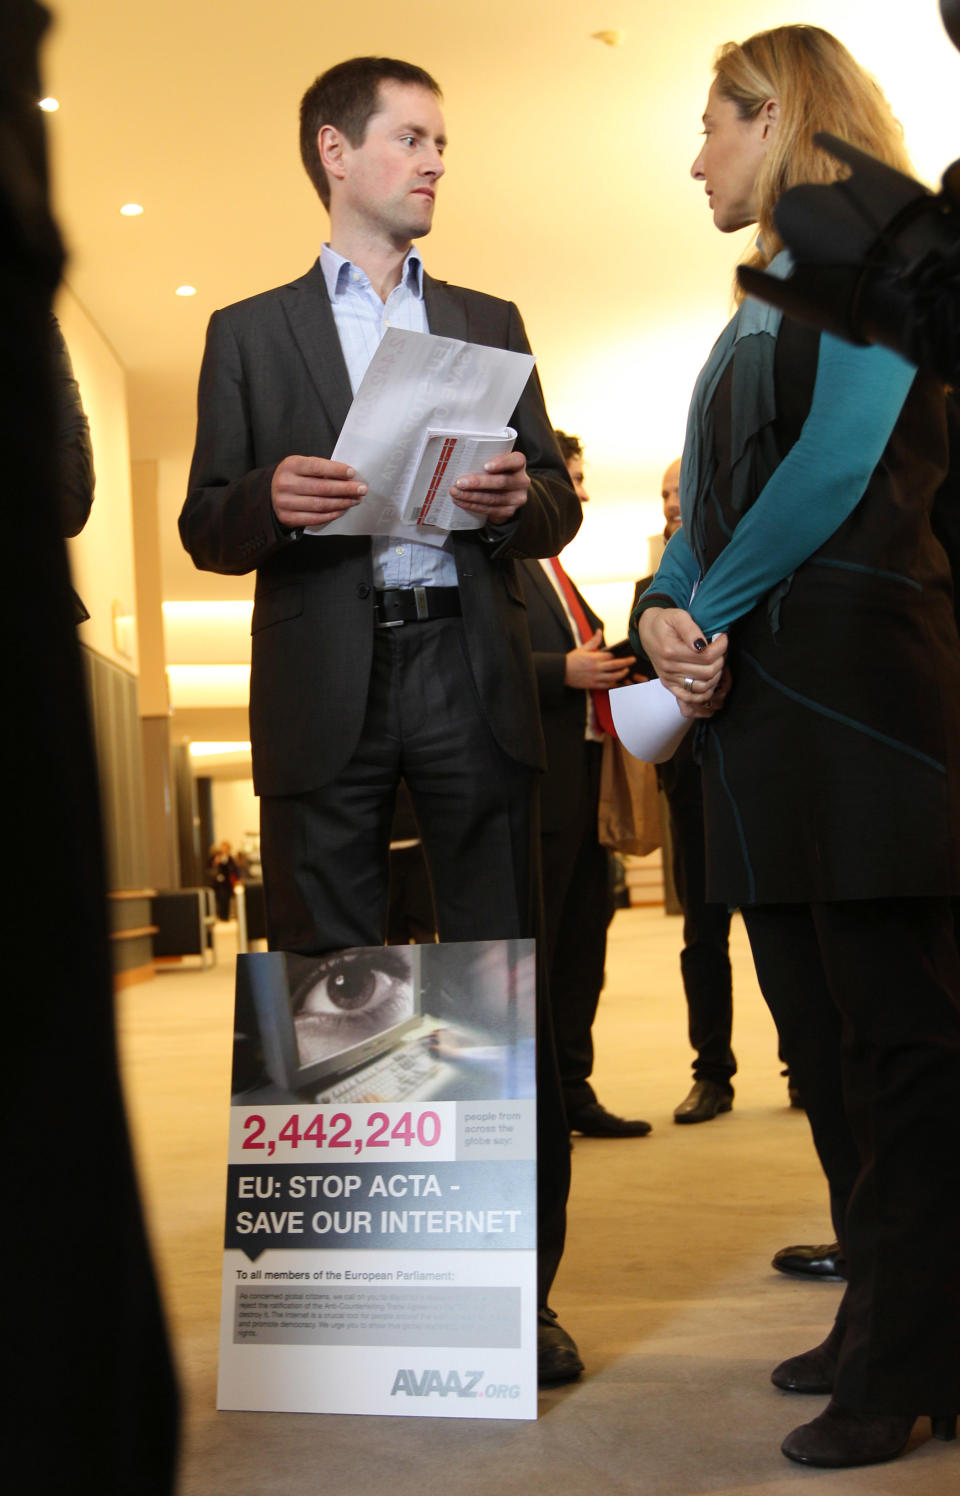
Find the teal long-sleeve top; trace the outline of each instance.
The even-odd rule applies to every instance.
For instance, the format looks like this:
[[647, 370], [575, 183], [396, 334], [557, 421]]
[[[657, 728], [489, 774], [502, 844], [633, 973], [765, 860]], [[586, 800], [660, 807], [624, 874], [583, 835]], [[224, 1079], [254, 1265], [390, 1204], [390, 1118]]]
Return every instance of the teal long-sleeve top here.
[[858, 505], [888, 442], [917, 372], [913, 366], [886, 348], [853, 346], [827, 334], [821, 335], [817, 371], [811, 405], [799, 437], [738, 524], [725, 548], [703, 576], [682, 528], [668, 544], [651, 586], [632, 614], [630, 634], [635, 648], [639, 648], [637, 620], [646, 607], [674, 605], [689, 612], [708, 639], [727, 630], [828, 540]]

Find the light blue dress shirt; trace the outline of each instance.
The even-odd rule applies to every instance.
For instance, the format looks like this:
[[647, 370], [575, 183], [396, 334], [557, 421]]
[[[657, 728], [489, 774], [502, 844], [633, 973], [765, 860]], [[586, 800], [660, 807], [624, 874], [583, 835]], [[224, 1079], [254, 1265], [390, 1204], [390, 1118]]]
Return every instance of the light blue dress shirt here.
[[[352, 389], [354, 395], [388, 326], [426, 333], [430, 332], [423, 295], [423, 264], [416, 247], [411, 247], [405, 259], [399, 283], [382, 302], [365, 272], [326, 245], [322, 245], [320, 260]], [[375, 587], [458, 586], [456, 567], [447, 539], [443, 548], [412, 541], [404, 536], [374, 536], [371, 541]]]

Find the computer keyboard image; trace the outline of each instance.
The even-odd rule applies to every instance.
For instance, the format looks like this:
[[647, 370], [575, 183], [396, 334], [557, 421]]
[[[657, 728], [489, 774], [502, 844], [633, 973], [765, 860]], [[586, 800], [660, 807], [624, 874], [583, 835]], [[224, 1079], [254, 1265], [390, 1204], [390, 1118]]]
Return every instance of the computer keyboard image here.
[[436, 1076], [442, 1065], [422, 1044], [411, 1044], [397, 1049], [316, 1094], [315, 1102], [343, 1104], [402, 1101], [412, 1096]]

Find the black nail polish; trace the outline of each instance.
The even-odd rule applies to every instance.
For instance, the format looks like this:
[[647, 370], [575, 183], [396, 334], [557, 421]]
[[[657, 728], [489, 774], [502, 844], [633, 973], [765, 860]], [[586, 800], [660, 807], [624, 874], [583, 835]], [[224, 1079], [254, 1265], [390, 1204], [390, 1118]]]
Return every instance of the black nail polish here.
[[706, 640], [702, 638], [699, 638], [694, 641], [694, 647], [698, 652], [702, 652], [707, 647]]

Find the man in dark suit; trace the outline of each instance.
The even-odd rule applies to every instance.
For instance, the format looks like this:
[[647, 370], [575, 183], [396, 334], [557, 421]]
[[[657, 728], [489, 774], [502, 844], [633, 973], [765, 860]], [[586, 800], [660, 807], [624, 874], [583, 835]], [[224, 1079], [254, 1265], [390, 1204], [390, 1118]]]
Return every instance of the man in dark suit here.
[[[363, 475], [330, 458], [354, 393], [387, 325], [528, 352], [522, 321], [514, 305], [427, 277], [412, 241], [429, 232], [446, 143], [438, 86], [423, 70], [391, 59], [359, 58], [332, 68], [312, 85], [301, 103], [301, 155], [331, 218], [330, 240], [314, 267], [299, 280], [213, 314], [200, 380], [197, 442], [180, 533], [197, 566], [231, 574], [257, 569], [250, 702], [254, 779], [261, 801], [262, 852], [270, 943], [275, 948], [310, 954], [381, 943], [385, 931], [389, 837], [395, 792], [402, 776], [411, 792], [436, 893], [438, 931], [444, 942], [521, 937], [535, 934], [536, 840], [532, 814], [534, 780], [544, 755], [516, 556], [555, 554], [577, 530], [581, 511], [558, 454], [536, 376], [532, 376], [512, 417], [518, 446], [457, 483], [452, 496], [484, 526], [453, 534], [441, 548], [386, 535], [353, 538], [303, 534], [364, 501]], [[575, 1347], [545, 1304], [562, 1249], [569, 1163], [549, 1026], [540, 1043], [540, 1378], [565, 1381], [582, 1369]]]
[[[614, 657], [603, 645], [603, 625], [556, 559], [521, 561], [520, 574], [525, 598], [547, 754], [547, 770], [541, 784], [541, 845], [550, 1000], [565, 1107], [570, 1129], [594, 1137], [636, 1137], [652, 1131], [649, 1122], [616, 1117], [600, 1104], [589, 1080], [593, 1065], [592, 1027], [604, 978], [607, 930], [613, 912], [608, 853], [598, 839], [598, 812], [603, 734], [610, 723], [606, 691], [626, 679], [631, 662]], [[578, 438], [555, 432], [578, 498], [586, 503], [582, 448]]]
[[[693, 735], [688, 733], [671, 759], [657, 768], [658, 782], [668, 801], [674, 885], [684, 919], [681, 970], [688, 1010], [689, 1040], [695, 1052], [692, 1089], [673, 1111], [676, 1123], [697, 1125], [732, 1110], [733, 1094], [732, 1078], [738, 1066], [731, 1046], [733, 1014], [732, 970], [729, 955], [730, 913], [724, 906], [707, 902], [703, 807], [700, 768], [693, 755]], [[661, 494], [665, 524], [663, 541], [668, 542], [682, 524], [679, 500], [680, 458], [672, 462], [663, 476]], [[635, 584], [634, 607], [654, 578], [648, 576]]]

